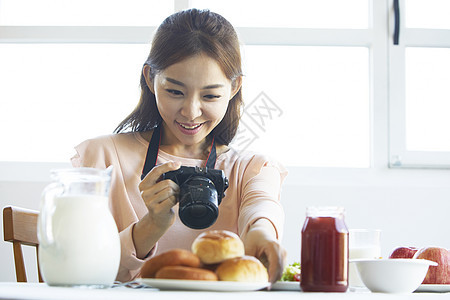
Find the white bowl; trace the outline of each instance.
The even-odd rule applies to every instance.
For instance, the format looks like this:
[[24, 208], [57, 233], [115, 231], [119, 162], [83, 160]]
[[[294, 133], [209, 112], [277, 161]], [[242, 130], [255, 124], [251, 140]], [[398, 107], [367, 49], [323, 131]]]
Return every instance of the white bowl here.
[[438, 263], [429, 260], [421, 259], [354, 259], [349, 261], [351, 263], [355, 263], [361, 279], [368, 289], [373, 292], [392, 293], [410, 293], [416, 290], [422, 283], [426, 275], [430, 265], [434, 266]]

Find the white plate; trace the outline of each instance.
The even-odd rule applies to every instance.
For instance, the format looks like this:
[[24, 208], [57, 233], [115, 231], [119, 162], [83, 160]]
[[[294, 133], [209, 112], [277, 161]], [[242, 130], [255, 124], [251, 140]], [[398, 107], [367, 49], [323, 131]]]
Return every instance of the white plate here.
[[271, 284], [269, 282], [265, 283], [243, 282], [221, 281], [212, 281], [190, 280], [159, 279], [147, 278], [140, 278], [139, 282], [150, 286], [156, 288], [164, 290], [184, 290], [207, 291], [235, 292], [246, 291], [253, 291], [263, 289], [269, 286]]
[[446, 292], [450, 292], [450, 284], [422, 284], [414, 291], [417, 292], [439, 292], [443, 293]]
[[278, 281], [272, 285], [271, 290], [284, 290], [295, 291], [299, 291], [301, 290], [300, 286], [300, 282], [290, 281]]

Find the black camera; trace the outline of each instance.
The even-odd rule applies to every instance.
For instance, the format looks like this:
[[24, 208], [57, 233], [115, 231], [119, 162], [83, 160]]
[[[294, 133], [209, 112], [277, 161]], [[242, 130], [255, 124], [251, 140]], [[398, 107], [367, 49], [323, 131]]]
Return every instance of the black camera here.
[[170, 179], [179, 185], [180, 189], [179, 194], [179, 216], [181, 221], [187, 226], [194, 229], [204, 229], [214, 224], [218, 216], [218, 207], [225, 195], [224, 193], [228, 186], [228, 180], [222, 170], [208, 168], [182, 166], [177, 170], [168, 172], [162, 175], [163, 179]]

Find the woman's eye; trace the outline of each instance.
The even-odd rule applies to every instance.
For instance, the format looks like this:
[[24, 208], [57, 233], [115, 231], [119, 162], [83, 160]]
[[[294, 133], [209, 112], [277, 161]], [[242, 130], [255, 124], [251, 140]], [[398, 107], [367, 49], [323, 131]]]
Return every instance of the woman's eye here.
[[184, 94], [182, 92], [177, 90], [167, 89], [166, 91], [171, 94], [176, 96], [180, 96]]
[[221, 95], [215, 95], [209, 94], [211, 95], [205, 95], [204, 97], [208, 99], [208, 100], [212, 100], [216, 99], [221, 98]]

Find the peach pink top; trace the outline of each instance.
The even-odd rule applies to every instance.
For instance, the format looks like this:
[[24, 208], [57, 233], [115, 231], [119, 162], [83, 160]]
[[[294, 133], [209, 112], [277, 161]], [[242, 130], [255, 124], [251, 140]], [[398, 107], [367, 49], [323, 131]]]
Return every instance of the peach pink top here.
[[[183, 248], [189, 250], [194, 239], [202, 232], [206, 230], [222, 229], [231, 231], [236, 233], [244, 239], [250, 225], [258, 219], [263, 218], [270, 220], [276, 230], [279, 241], [283, 232], [284, 212], [280, 202], [281, 185], [287, 173], [286, 169], [275, 161], [264, 156], [245, 152], [241, 153], [231, 149], [217, 157], [216, 169], [222, 169], [229, 180], [229, 186], [219, 207], [219, 215], [217, 221], [210, 228], [203, 230], [197, 230], [191, 229], [182, 224], [178, 217], [178, 204], [173, 208], [176, 213], [176, 221], [171, 227], [161, 238], [146, 259], [172, 248]], [[140, 194], [138, 187], [149, 143], [138, 132], [131, 132], [104, 136], [85, 141], [75, 148], [77, 153], [71, 160], [74, 167], [84, 167], [105, 168], [113, 164], [114, 168], [110, 194], [110, 208], [119, 230], [121, 242], [121, 261], [117, 281], [129, 281], [138, 276], [140, 268], [145, 261], [137, 258], [132, 236], [132, 229], [135, 223], [147, 213], [147, 209]], [[160, 150], [158, 155], [157, 164], [169, 161], [178, 161], [187, 166], [204, 166], [206, 161], [173, 156]]]

